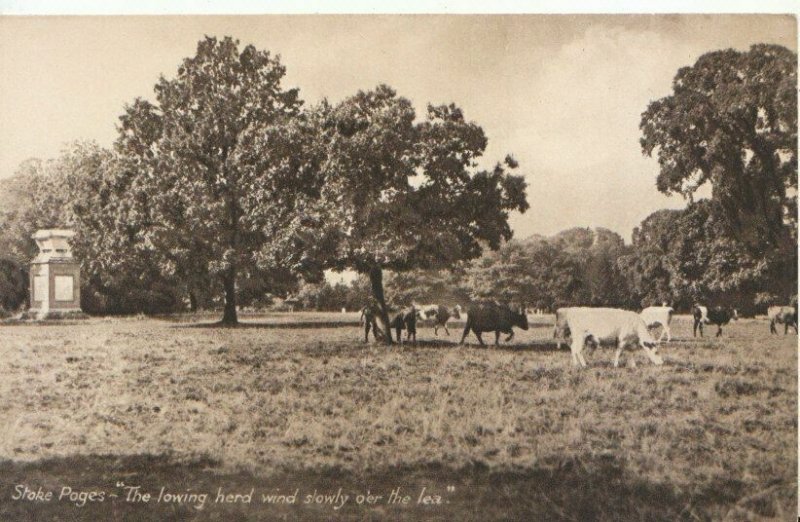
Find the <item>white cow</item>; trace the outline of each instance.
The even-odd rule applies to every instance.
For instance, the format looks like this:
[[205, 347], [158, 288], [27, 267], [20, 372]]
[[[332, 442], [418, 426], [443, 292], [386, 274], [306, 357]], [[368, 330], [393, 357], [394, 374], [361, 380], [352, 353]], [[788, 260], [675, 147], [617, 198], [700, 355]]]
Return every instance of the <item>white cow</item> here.
[[[591, 340], [598, 345], [602, 342], [615, 343], [617, 347], [614, 363], [614, 367], [618, 367], [620, 355], [626, 346], [639, 344], [649, 359], [656, 365], [663, 365], [663, 360], [650, 347], [658, 344], [651, 336], [645, 323], [639, 315], [634, 312], [619, 309], [605, 308], [564, 308], [565, 322], [570, 331], [572, 339], [571, 348], [572, 361], [574, 366], [587, 367], [582, 351], [587, 341]], [[632, 367], [636, 362], [632, 360]]]
[[662, 332], [657, 342], [661, 343], [665, 334], [667, 337], [667, 342], [671, 341], [671, 336], [670, 325], [674, 311], [673, 307], [665, 306], [651, 306], [644, 309], [639, 315], [644, 321], [648, 328], [653, 328], [660, 325], [662, 328]]
[[438, 328], [442, 326], [449, 337], [449, 331], [447, 327], [447, 323], [452, 320], [457, 320], [461, 319], [462, 308], [458, 304], [452, 309], [440, 304], [427, 304], [423, 305], [414, 305], [418, 312], [418, 318], [422, 320], [434, 320], [434, 333], [438, 337]]
[[772, 334], [777, 333], [776, 324], [784, 324], [785, 335], [791, 325], [797, 332], [797, 311], [795, 307], [791, 306], [770, 306], [768, 310], [768, 317], [770, 321], [770, 330]]

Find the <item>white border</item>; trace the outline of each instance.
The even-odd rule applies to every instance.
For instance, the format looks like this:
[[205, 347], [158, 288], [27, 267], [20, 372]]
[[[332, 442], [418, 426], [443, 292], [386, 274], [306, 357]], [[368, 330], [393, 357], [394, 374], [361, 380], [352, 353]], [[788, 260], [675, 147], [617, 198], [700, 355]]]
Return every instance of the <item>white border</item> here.
[[181, 14], [343, 14], [418, 14], [427, 13], [450, 14], [484, 13], [488, 14], [517, 13], [589, 14], [676, 13], [798, 13], [800, 5], [796, 0], [662, 0], [650, 2], [639, 0], [598, 0], [593, 2], [584, 0], [497, 0], [493, 1], [479, 0], [408, 0], [396, 3], [361, 0], [330, 1], [316, 0], [301, 2], [297, 0], [174, 0], [170, 1], [146, 0], [133, 1], [121, 0], [80, 0], [59, 3], [51, 0], [0, 0], [0, 15], [158, 15]]

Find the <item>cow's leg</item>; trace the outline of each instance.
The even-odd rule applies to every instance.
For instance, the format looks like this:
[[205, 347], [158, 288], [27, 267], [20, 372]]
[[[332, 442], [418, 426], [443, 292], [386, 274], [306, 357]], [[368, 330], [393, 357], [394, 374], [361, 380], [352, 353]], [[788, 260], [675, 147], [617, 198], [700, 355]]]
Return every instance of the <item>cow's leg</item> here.
[[572, 362], [573, 366], [581, 366], [580, 357], [579, 359], [579, 354], [585, 341], [585, 336], [574, 335], [570, 346], [571, 350], [571, 354]]
[[371, 327], [371, 325], [369, 321], [365, 321], [364, 340], [365, 338], [364, 342], [367, 343], [368, 343], [368, 337]]
[[623, 349], [623, 343], [618, 340], [617, 341], [615, 356], [613, 364], [614, 368], [618, 368], [619, 364], [619, 360]]
[[396, 332], [396, 337], [398, 341], [398, 343], [402, 344], [402, 328], [398, 327], [395, 328]]
[[499, 344], [500, 331], [498, 330], [496, 330], [495, 333], [496, 340], [495, 341], [495, 346], [498, 346]]
[[513, 329], [512, 329], [508, 336], [505, 340], [507, 342], [511, 341], [514, 337], [514, 333]]
[[718, 325], [718, 331], [716, 333], [715, 337], [720, 337], [722, 334], [722, 326], [720, 325]]
[[438, 336], [438, 324], [435, 324], [434, 326], [434, 330], [435, 336], [439, 337]]
[[583, 351], [584, 348], [586, 343], [586, 337], [584, 337], [583, 340], [580, 345], [577, 353], [579, 361], [582, 367], [587, 367], [587, 363], [584, 356]]
[[668, 326], [664, 326], [667, 336], [667, 342], [671, 342], [671, 330], [669, 326], [667, 325]]
[[471, 326], [469, 322], [467, 322], [463, 331], [463, 334], [461, 340], [459, 344], [463, 345], [464, 341], [470, 330]]
[[447, 336], [451, 335], [450, 334], [448, 329], [446, 323], [443, 325], [442, 325], [444, 328]]
[[629, 358], [628, 359], [630, 367], [634, 369], [637, 367], [635, 352], [631, 352], [631, 354]]
[[774, 319], [771, 319], [770, 322], [770, 330], [771, 334], [777, 334], [777, 330], [775, 326], [775, 322]]
[[784, 335], [787, 335], [789, 326], [789, 322], [786, 322], [785, 324], [785, 328]]
[[478, 339], [481, 346], [485, 346], [484, 342], [482, 340], [482, 332], [475, 330], [475, 334]]

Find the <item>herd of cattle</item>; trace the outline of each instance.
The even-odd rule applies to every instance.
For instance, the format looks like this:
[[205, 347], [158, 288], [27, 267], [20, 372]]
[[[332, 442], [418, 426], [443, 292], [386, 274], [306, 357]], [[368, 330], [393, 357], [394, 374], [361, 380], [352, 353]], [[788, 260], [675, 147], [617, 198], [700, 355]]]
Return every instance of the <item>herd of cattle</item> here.
[[[650, 306], [639, 313], [615, 308], [567, 307], [557, 309], [553, 335], [559, 347], [569, 339], [573, 365], [587, 367], [583, 352], [584, 348], [590, 345], [596, 347], [602, 343], [616, 345], [614, 367], [618, 366], [621, 353], [627, 347], [640, 346], [650, 360], [657, 365], [663, 364], [663, 360], [656, 352], [666, 335], [667, 343], [672, 339], [670, 327], [675, 309], [668, 306]], [[471, 331], [475, 334], [480, 344], [484, 346], [482, 333], [495, 332], [495, 345], [499, 344], [500, 333], [507, 334], [506, 343], [514, 337], [513, 327], [525, 330], [529, 328], [526, 310], [491, 301], [471, 303], [466, 312], [466, 319], [461, 341], [461, 345]], [[465, 311], [458, 305], [451, 309], [445, 305], [414, 305], [393, 315], [389, 326], [395, 331], [397, 340], [401, 342], [403, 329], [407, 332], [406, 340], [416, 342], [416, 325], [418, 320], [433, 321], [435, 336], [442, 327], [449, 336], [448, 321], [460, 320]], [[703, 325], [717, 325], [716, 337], [722, 336], [722, 326], [738, 319], [737, 311], [732, 308], [719, 306], [710, 308], [696, 303], [692, 308], [693, 324], [693, 336], [703, 336]], [[797, 309], [793, 306], [771, 306], [768, 311], [771, 333], [777, 333], [776, 325], [783, 324], [785, 335], [792, 326], [797, 334], [798, 326]], [[362, 308], [361, 317], [366, 343], [371, 330], [376, 341], [384, 334], [377, 325], [378, 309], [374, 304]], [[659, 327], [663, 329], [657, 341], [651, 336], [651, 329]], [[631, 358], [630, 364], [635, 367], [635, 361]]]

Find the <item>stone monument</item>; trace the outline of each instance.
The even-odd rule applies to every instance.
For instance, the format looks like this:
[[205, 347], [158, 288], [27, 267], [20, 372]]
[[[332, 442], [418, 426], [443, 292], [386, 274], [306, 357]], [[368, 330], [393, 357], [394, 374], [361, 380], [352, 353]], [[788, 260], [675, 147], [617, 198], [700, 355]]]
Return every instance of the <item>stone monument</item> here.
[[80, 306], [80, 265], [73, 257], [69, 241], [74, 235], [74, 231], [61, 229], [38, 230], [32, 237], [36, 242], [40, 250], [39, 254], [32, 260], [30, 272], [30, 305], [29, 315], [41, 319], [69, 316], [83, 316]]

